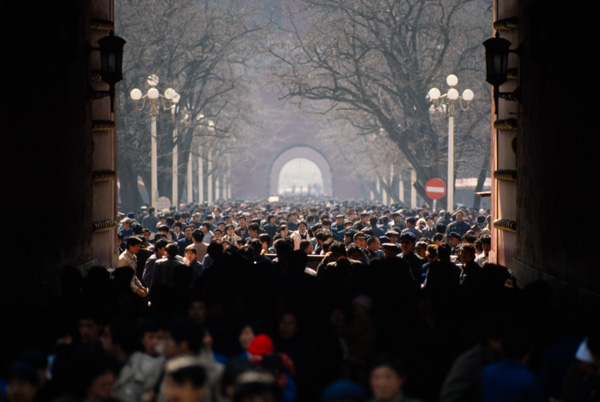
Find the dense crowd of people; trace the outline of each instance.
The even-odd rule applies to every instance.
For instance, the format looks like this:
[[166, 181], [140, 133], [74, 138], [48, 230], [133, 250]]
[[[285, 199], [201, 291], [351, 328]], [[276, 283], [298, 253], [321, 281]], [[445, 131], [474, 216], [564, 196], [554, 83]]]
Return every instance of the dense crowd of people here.
[[118, 236], [120, 255], [115, 267], [93, 267], [84, 275], [75, 267], [63, 267], [60, 319], [46, 335], [53, 338], [49, 349], [24, 349], [6, 368], [1, 380], [0, 401], [211, 401], [301, 402], [306, 401], [441, 401], [597, 401], [600, 366], [600, 333], [596, 322], [581, 318], [578, 310], [555, 304], [551, 286], [542, 280], [521, 287], [506, 267], [488, 261], [491, 239], [489, 211], [467, 208], [445, 211], [344, 201], [298, 199], [273, 202], [226, 202], [159, 211], [150, 208], [121, 215]]

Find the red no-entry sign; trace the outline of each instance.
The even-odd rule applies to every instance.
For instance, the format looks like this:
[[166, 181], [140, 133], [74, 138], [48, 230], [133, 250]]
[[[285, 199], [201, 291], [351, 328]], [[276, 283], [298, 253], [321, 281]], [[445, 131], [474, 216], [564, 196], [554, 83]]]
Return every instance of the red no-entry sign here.
[[425, 183], [425, 191], [428, 197], [433, 200], [437, 200], [442, 198], [446, 193], [446, 184], [440, 179], [434, 178]]

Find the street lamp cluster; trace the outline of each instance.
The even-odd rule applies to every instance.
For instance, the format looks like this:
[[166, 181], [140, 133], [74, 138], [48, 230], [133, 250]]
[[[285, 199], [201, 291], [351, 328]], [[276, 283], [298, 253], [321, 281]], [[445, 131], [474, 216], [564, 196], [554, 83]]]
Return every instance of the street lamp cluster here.
[[430, 89], [428, 93], [428, 98], [432, 103], [430, 111], [434, 112], [438, 109], [448, 113], [448, 173], [447, 196], [447, 206], [448, 210], [453, 210], [454, 206], [454, 117], [455, 103], [458, 101], [462, 110], [467, 110], [474, 97], [473, 91], [469, 89], [464, 90], [461, 96], [455, 87], [458, 83], [458, 78], [453, 73], [447, 76], [446, 82], [450, 89], [444, 94], [436, 87]]
[[[180, 95], [172, 88], [168, 88], [162, 96], [156, 87], [159, 82], [157, 75], [150, 75], [146, 81], [150, 87], [145, 95], [140, 89], [134, 88], [130, 93], [131, 98], [135, 101], [144, 100], [140, 108], [143, 109], [146, 100], [149, 100], [151, 121], [151, 183], [150, 198], [151, 206], [156, 208], [158, 201], [158, 183], [157, 160], [157, 128], [158, 100], [164, 98], [169, 102], [169, 106], [164, 108], [171, 110], [174, 116], [176, 106], [180, 99]], [[175, 144], [173, 162], [173, 201], [176, 205], [177, 183], [177, 149]], [[177, 128], [175, 128], [173, 134], [176, 145], [177, 133]]]

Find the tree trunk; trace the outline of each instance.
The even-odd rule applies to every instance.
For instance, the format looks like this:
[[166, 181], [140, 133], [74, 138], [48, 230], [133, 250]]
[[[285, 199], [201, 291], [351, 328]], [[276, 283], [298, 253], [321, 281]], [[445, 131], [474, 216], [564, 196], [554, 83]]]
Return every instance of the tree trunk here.
[[[490, 154], [486, 152], [482, 166], [479, 173], [475, 193], [481, 192], [483, 188], [487, 174], [487, 172], [490, 166]], [[474, 195], [473, 210], [478, 210], [480, 206], [481, 201], [481, 197]]]
[[121, 159], [119, 169], [120, 195], [121, 200], [120, 211], [136, 211], [144, 202], [137, 185], [137, 175], [134, 169], [128, 166], [127, 160]]

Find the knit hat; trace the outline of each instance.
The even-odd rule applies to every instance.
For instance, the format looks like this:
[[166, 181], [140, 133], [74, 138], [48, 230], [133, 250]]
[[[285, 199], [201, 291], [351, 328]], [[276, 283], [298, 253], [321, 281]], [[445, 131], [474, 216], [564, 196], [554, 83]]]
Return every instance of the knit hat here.
[[269, 336], [262, 334], [258, 334], [260, 335], [255, 336], [251, 342], [248, 348], [248, 352], [252, 355], [258, 355], [262, 356], [265, 355], [272, 354], [274, 350], [274, 346], [272, 340]]

